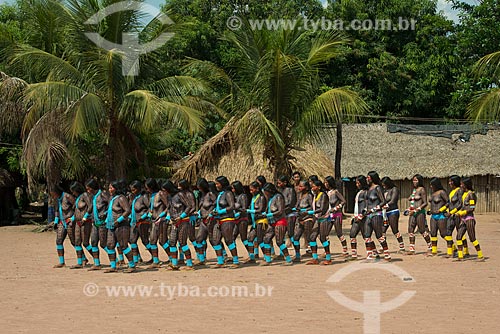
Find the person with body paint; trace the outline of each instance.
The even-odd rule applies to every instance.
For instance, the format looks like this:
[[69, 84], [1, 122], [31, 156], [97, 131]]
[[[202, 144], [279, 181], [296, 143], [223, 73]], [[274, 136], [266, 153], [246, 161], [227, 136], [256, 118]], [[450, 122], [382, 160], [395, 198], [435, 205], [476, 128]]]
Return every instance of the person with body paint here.
[[235, 196], [235, 215], [236, 221], [234, 233], [234, 241], [237, 238], [238, 234], [246, 249], [249, 253], [248, 236], [248, 224], [249, 226], [247, 209], [249, 208], [249, 200], [247, 195], [241, 182], [239, 181], [234, 181], [231, 185], [232, 190]]
[[150, 224], [147, 217], [150, 204], [148, 195], [143, 189], [142, 182], [135, 180], [130, 185], [130, 190], [131, 194], [129, 201], [131, 204], [130, 227], [130, 244], [134, 261], [137, 265], [141, 260], [139, 249], [137, 243], [140, 236], [142, 244], [147, 248], [149, 241], [149, 230]]
[[306, 214], [313, 215], [313, 219], [309, 242], [312, 253], [312, 259], [306, 262], [306, 265], [316, 265], [320, 263], [318, 258], [317, 249], [317, 238], [319, 237], [325, 251], [325, 260], [322, 264], [327, 265], [332, 264], [328, 237], [332, 228], [332, 224], [329, 211], [329, 199], [327, 194], [322, 191], [323, 184], [320, 180], [316, 180], [312, 182], [312, 193], [314, 198], [311, 211], [310, 209]]
[[126, 273], [131, 273], [137, 271], [129, 245], [130, 231], [130, 223], [128, 219], [131, 212], [130, 205], [125, 195], [124, 185], [117, 181], [114, 182], [110, 183], [108, 190], [111, 197], [108, 206], [108, 210], [106, 218], [107, 238], [107, 242], [108, 254], [110, 262], [110, 268], [105, 271], [107, 273], [112, 273], [117, 272], [116, 263], [116, 254], [115, 249], [118, 242], [122, 250], [128, 261], [129, 267], [123, 271]]
[[166, 181], [161, 187], [168, 193], [170, 200], [170, 205], [168, 211], [168, 216], [167, 221], [171, 221], [171, 226], [169, 240], [169, 250], [170, 264], [169, 268], [172, 270], [178, 270], [177, 243], [180, 245], [180, 250], [184, 253], [186, 267], [183, 268], [186, 270], [194, 270], [190, 249], [187, 243], [191, 226], [190, 216], [195, 212], [195, 199], [193, 194], [190, 190], [190, 184], [184, 179], [179, 181], [179, 187], [177, 187], [170, 181]]
[[294, 188], [290, 185], [287, 177], [283, 175], [278, 179], [277, 184], [278, 190], [283, 196], [285, 200], [285, 213], [287, 221], [287, 233], [290, 240], [290, 244], [293, 245], [293, 238], [295, 227], [296, 220], [297, 216], [297, 212], [294, 209], [296, 205], [297, 199], [297, 195]]
[[[195, 266], [204, 265], [206, 264], [206, 260], [207, 238], [209, 234], [208, 225], [210, 224], [208, 220], [212, 220], [211, 212], [212, 212], [215, 206], [215, 202], [217, 195], [217, 193], [214, 182], [212, 182], [212, 191], [210, 191], [209, 183], [205, 178], [200, 178], [197, 183], [197, 187], [200, 192], [200, 196], [199, 205], [197, 213], [200, 221], [196, 236], [196, 246], [197, 259], [194, 263]], [[213, 241], [212, 235], [209, 240]]]
[[75, 248], [77, 255], [77, 264], [69, 268], [72, 269], [80, 269], [84, 268], [84, 263], [89, 262], [85, 256], [82, 246], [92, 255], [92, 247], [90, 244], [90, 237], [92, 226], [90, 218], [92, 209], [92, 200], [90, 194], [86, 192], [85, 187], [79, 182], [75, 181], [70, 185], [70, 190], [75, 198], [75, 209], [74, 214], [71, 220], [73, 224], [75, 232]]
[[405, 254], [409, 255], [413, 255], [416, 253], [415, 248], [415, 228], [418, 228], [419, 233], [422, 235], [427, 245], [427, 255], [431, 255], [432, 249], [428, 227], [426, 221], [426, 212], [425, 208], [427, 205], [427, 194], [423, 184], [423, 178], [419, 173], [412, 177], [413, 191], [409, 198], [410, 206], [404, 213], [409, 216], [408, 226], [409, 240], [410, 240], [409, 251]]
[[72, 220], [71, 219], [74, 213], [74, 208], [75, 200], [74, 196], [64, 191], [62, 187], [58, 185], [54, 185], [49, 192], [52, 197], [56, 200], [54, 224], [57, 228], [56, 245], [59, 260], [58, 264], [54, 265], [54, 268], [61, 268], [65, 267], [64, 248], [64, 241], [68, 235], [72, 245], [75, 246], [75, 232]]
[[[245, 263], [256, 263], [256, 258], [258, 254], [258, 249], [264, 247], [263, 240], [264, 232], [267, 228], [267, 221], [266, 216], [262, 213], [266, 210], [267, 202], [265, 197], [261, 192], [259, 183], [255, 181], [249, 185], [249, 190], [252, 196], [250, 203], [250, 208], [246, 210], [250, 217], [251, 229], [248, 236], [248, 249], [249, 257], [242, 262]], [[257, 247], [253, 246], [257, 243]]]
[[309, 232], [311, 230], [313, 223], [313, 214], [312, 214], [314, 198], [308, 181], [302, 180], [299, 187], [300, 191], [297, 199], [296, 210], [298, 213], [298, 222], [296, 225], [293, 238], [293, 243], [295, 250], [295, 255], [294, 262], [300, 262], [301, 255], [300, 252], [300, 239], [306, 228]]
[[463, 240], [467, 231], [470, 241], [477, 251], [477, 261], [484, 261], [485, 259], [479, 243], [476, 237], [476, 232], [475, 228], [476, 224], [474, 213], [477, 202], [477, 195], [474, 193], [472, 181], [469, 177], [466, 177], [461, 180], [461, 188], [463, 193], [461, 199], [461, 205], [460, 210], [455, 214], [460, 218], [460, 222], [456, 238], [458, 253], [458, 261], [462, 261], [464, 259], [463, 246]]
[[267, 201], [267, 209], [265, 212], [265, 216], [268, 222], [268, 226], [263, 236], [263, 241], [264, 245], [263, 249], [265, 261], [261, 265], [269, 265], [272, 261], [270, 245], [273, 237], [276, 236], [276, 242], [285, 260], [285, 265], [291, 265], [292, 261], [285, 243], [285, 236], [287, 231], [288, 225], [285, 213], [285, 198], [276, 188], [274, 184], [266, 183], [263, 188], [263, 191]]
[[428, 210], [428, 214], [431, 215], [430, 224], [430, 235], [432, 251], [432, 255], [435, 256], [437, 255], [437, 251], [438, 239], [437, 235], [438, 230], [442, 238], [446, 240], [447, 230], [447, 218], [445, 214], [449, 200], [448, 194], [443, 188], [440, 179], [435, 177], [430, 180], [430, 188], [432, 192], [429, 201], [430, 205], [430, 209]]
[[[331, 176], [327, 176], [325, 179], [324, 184], [327, 190], [327, 194], [329, 199], [329, 209], [331, 221], [335, 230], [336, 234], [338, 238], [341, 243], [342, 249], [342, 256], [347, 257], [349, 256], [346, 239], [343, 234], [342, 227], [342, 219], [343, 217], [342, 210], [346, 203], [346, 201], [344, 197], [337, 188], [335, 179]], [[324, 241], [328, 243], [328, 248], [330, 244], [328, 240]]]
[[109, 195], [107, 191], [101, 190], [98, 182], [94, 179], [89, 179], [85, 184], [87, 193], [90, 194], [92, 201], [91, 220], [92, 218], [91, 234], [90, 241], [91, 239], [92, 253], [94, 263], [89, 270], [92, 271], [101, 269], [99, 250], [99, 245], [108, 254], [107, 241], [107, 230], [105, 221], [109, 202]]
[[[463, 193], [461, 187], [461, 179], [458, 175], [453, 175], [449, 177], [448, 183], [450, 187], [451, 191], [449, 193], [449, 201], [447, 205], [447, 211], [444, 213], [447, 218], [447, 233], [446, 237], [447, 245], [447, 258], [452, 258], [456, 250], [455, 245], [453, 242], [453, 232], [456, 228], [457, 232], [460, 224], [460, 218], [456, 214], [461, 206], [461, 198]], [[468, 257], [468, 247], [466, 238], [463, 238], [462, 242], [464, 257]]]
[[398, 207], [398, 203], [400, 195], [399, 189], [395, 186], [393, 181], [388, 177], [384, 177], [381, 181], [382, 186], [385, 191], [384, 195], [387, 203], [383, 206], [386, 222], [384, 225], [384, 232], [385, 236], [389, 226], [392, 232], [396, 237], [399, 244], [399, 253], [405, 253], [405, 247], [404, 243], [403, 238], [399, 230], [399, 225], [400, 211]]
[[214, 229], [214, 239], [215, 244], [214, 248], [217, 256], [217, 261], [216, 268], [220, 268], [224, 266], [224, 261], [222, 239], [222, 237], [232, 256], [232, 263], [227, 267], [233, 269], [239, 267], [239, 263], [238, 254], [235, 241], [233, 237], [235, 225], [234, 211], [235, 207], [235, 199], [228, 179], [224, 176], [220, 176], [216, 178], [215, 182], [218, 192], [213, 213], [212, 213], [217, 223], [217, 228]]
[[[150, 194], [149, 205], [148, 218], [151, 222], [148, 248], [152, 255], [153, 263], [147, 268], [152, 269], [160, 268], [158, 249], [158, 241], [160, 241], [161, 246], [168, 254], [167, 250], [169, 246], [168, 243], [168, 234], [165, 221], [169, 204], [168, 198], [166, 192], [160, 190], [160, 187], [155, 179], [150, 178], [146, 180], [145, 185], [146, 191]], [[161, 234], [161, 240], [159, 239]]]
[[351, 250], [351, 255], [350, 260], [358, 260], [357, 243], [357, 236], [361, 231], [362, 237], [364, 234], [365, 224], [367, 213], [367, 198], [368, 184], [364, 175], [359, 175], [356, 179], [355, 183], [358, 190], [358, 192], [355, 197], [354, 216], [351, 222], [350, 234]]
[[367, 202], [367, 218], [365, 222], [365, 230], [364, 237], [367, 249], [367, 261], [373, 260], [379, 257], [376, 248], [375, 243], [372, 238], [372, 233], [374, 233], [380, 244], [383, 250], [384, 258], [387, 262], [391, 260], [391, 256], [388, 249], [388, 246], [385, 235], [383, 231], [384, 227], [382, 212], [382, 207], [387, 203], [380, 183], [380, 178], [377, 172], [372, 171], [367, 174], [366, 179], [369, 187], [366, 194]]

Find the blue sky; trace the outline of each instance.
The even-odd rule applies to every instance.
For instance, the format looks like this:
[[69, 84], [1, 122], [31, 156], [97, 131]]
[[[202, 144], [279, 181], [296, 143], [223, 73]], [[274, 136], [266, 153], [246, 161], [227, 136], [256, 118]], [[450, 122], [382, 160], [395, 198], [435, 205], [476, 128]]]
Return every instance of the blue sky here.
[[[452, 10], [451, 8], [451, 4], [449, 3], [445, 0], [438, 0], [438, 10], [442, 10], [447, 17], [455, 21], [458, 21], [457, 12]], [[163, 4], [165, 0], [145, 0], [145, 2], [155, 6], [159, 6], [159, 4]], [[473, 4], [477, 4], [478, 0], [464, 0], [465, 2]], [[0, 4], [5, 3], [11, 3], [15, 1], [13, 0], [0, 0]], [[328, 0], [320, 0], [323, 4]]]

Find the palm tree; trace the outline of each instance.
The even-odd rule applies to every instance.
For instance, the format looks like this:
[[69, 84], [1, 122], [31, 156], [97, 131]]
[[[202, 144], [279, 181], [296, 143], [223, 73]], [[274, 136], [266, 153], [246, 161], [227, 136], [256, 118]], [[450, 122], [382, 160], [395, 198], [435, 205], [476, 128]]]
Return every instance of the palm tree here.
[[494, 121], [500, 121], [500, 51], [496, 51], [481, 58], [475, 65], [474, 71], [477, 77], [482, 76], [488, 76], [491, 80], [490, 89], [482, 91], [475, 95], [473, 100], [468, 107], [468, 115], [471, 120], [475, 122]]
[[84, 166], [90, 162], [78, 149], [79, 141], [91, 139], [96, 144], [95, 153], [102, 152], [106, 180], [125, 177], [127, 164], [133, 159], [144, 159], [143, 149], [139, 143], [138, 136], [160, 128], [181, 127], [193, 131], [203, 128], [202, 111], [213, 106], [199, 97], [207, 92], [207, 86], [199, 80], [186, 76], [162, 77], [158, 70], [159, 64], [154, 52], [140, 57], [139, 76], [127, 76], [122, 73], [122, 62], [128, 60], [124, 53], [116, 49], [104, 50], [93, 44], [84, 34], [91, 29], [109, 41], [120, 44], [123, 32], [138, 31], [148, 39], [156, 36], [166, 27], [150, 24], [144, 28], [139, 11], [134, 10], [112, 14], [103, 19], [95, 26], [84, 25], [87, 19], [106, 6], [119, 1], [70, 0], [62, 2], [55, 0], [38, 0], [42, 9], [46, 5], [52, 12], [57, 6], [58, 24], [64, 24], [65, 43], [57, 47], [53, 53], [28, 45], [17, 46], [11, 53], [10, 64], [20, 70], [24, 70], [30, 78], [39, 79], [25, 88], [23, 98], [27, 111], [23, 124], [23, 132], [26, 141], [35, 143], [34, 149], [25, 153], [27, 161], [32, 161], [39, 166], [40, 153], [37, 147], [46, 151], [48, 147], [36, 143], [49, 143], [56, 133], [61, 151], [64, 146], [65, 156], [74, 159], [72, 165]]
[[343, 35], [337, 32], [330, 31], [314, 34], [297, 28], [293, 30], [253, 30], [245, 23], [240, 30], [227, 33], [224, 38], [234, 46], [239, 57], [238, 65], [229, 75], [211, 63], [193, 60], [188, 66], [191, 71], [205, 78], [209, 76], [215, 81], [227, 83], [230, 88], [230, 94], [222, 101], [222, 105], [232, 117], [221, 132], [213, 138], [179, 171], [178, 176], [193, 178], [197, 176], [197, 171], [205, 164], [217, 161], [217, 156], [227, 151], [229, 146], [234, 144], [246, 147], [248, 144], [259, 143], [265, 146], [264, 154], [273, 170], [275, 176], [291, 174], [294, 159], [290, 152], [301, 145], [323, 136], [321, 125], [327, 123], [340, 123], [366, 111], [367, 107], [358, 94], [346, 87], [328, 89], [322, 86], [321, 75], [327, 62], [341, 52], [340, 48], [348, 42]]

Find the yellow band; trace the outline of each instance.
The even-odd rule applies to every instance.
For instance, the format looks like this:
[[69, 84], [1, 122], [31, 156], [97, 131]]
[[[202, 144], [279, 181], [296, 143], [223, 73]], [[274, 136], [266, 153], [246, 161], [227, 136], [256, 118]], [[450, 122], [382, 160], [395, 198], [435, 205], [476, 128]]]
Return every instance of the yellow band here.
[[467, 213], [467, 211], [465, 210], [461, 210], [456, 213], [460, 216], [465, 216]]
[[458, 210], [459, 209], [455, 208], [451, 210], [450, 213], [451, 214], [455, 214]]
[[439, 210], [439, 212], [445, 212], [447, 210], [447, 206], [442, 206]]
[[479, 244], [478, 240], [475, 240], [472, 244], [475, 246], [479, 245]]
[[261, 219], [259, 219], [255, 222], [258, 224], [268, 224], [268, 220], [265, 218]]
[[463, 244], [462, 240], [457, 240], [456, 244], [460, 246], [463, 245]]

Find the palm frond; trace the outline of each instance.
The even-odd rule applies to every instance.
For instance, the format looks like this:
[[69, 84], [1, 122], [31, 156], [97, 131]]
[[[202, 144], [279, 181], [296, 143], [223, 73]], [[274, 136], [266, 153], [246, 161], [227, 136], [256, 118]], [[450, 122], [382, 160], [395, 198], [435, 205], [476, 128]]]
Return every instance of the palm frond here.
[[500, 51], [498, 51], [487, 55], [481, 58], [474, 66], [474, 71], [476, 74], [476, 76], [481, 76], [485, 75], [490, 76], [498, 80], [500, 79]]
[[500, 120], [500, 88], [497, 88], [482, 92], [481, 92], [474, 97], [472, 102], [468, 106], [467, 110], [467, 114], [468, 118], [475, 122], [496, 121]]

